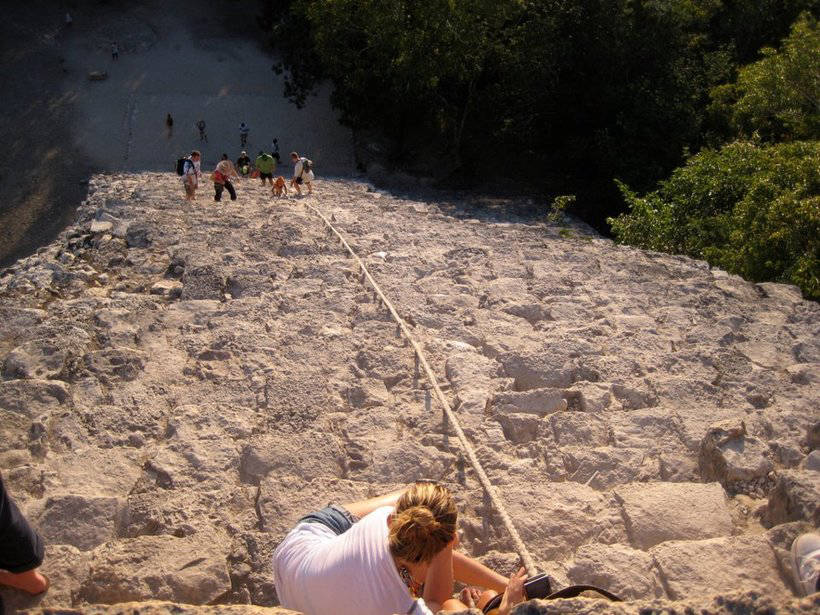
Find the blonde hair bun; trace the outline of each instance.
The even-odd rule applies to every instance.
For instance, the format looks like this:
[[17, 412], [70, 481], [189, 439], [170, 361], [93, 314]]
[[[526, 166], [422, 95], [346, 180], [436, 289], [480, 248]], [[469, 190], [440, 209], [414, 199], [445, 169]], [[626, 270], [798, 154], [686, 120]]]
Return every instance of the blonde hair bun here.
[[395, 557], [413, 563], [429, 561], [455, 537], [457, 521], [457, 512], [452, 495], [445, 487], [428, 483], [416, 483], [399, 498], [388, 536], [390, 550]]

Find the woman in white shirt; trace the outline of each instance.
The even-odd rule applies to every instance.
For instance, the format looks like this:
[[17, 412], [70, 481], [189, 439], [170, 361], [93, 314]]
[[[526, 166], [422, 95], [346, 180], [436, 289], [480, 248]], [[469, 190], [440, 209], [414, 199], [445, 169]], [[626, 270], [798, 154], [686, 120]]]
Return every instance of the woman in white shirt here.
[[[473, 596], [468, 591], [462, 594], [464, 602], [452, 598], [454, 580], [487, 589], [478, 601], [479, 608], [507, 586], [507, 580], [477, 561], [457, 551], [457, 512], [452, 495], [444, 486], [419, 481], [408, 488], [380, 497], [341, 506], [334, 505], [303, 517], [278, 546], [272, 559], [278, 598], [282, 606], [313, 615], [383, 615], [423, 613], [424, 602], [431, 611], [464, 611]], [[501, 613], [509, 611], [512, 596], [520, 597], [524, 572], [520, 571], [511, 580]]]

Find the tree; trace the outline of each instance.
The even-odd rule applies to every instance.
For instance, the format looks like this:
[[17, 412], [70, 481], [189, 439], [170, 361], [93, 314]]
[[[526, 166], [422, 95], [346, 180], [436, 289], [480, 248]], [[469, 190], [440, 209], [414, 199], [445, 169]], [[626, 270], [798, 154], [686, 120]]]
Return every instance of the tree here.
[[773, 280], [798, 285], [808, 297], [820, 300], [820, 143], [813, 141], [760, 146], [749, 142], [735, 142], [717, 150], [705, 150], [692, 157], [655, 191], [641, 198], [622, 184], [620, 189], [631, 210], [609, 221], [618, 241], [650, 249], [683, 254], [707, 260], [711, 264], [756, 281]]
[[713, 112], [725, 115], [735, 135], [746, 137], [757, 136], [765, 141], [774, 142], [804, 139], [817, 139], [820, 135], [820, 34], [817, 27], [817, 19], [804, 12], [792, 27], [790, 35], [783, 41], [780, 51], [767, 47], [761, 50], [762, 59], [740, 69], [736, 82], [713, 89]]

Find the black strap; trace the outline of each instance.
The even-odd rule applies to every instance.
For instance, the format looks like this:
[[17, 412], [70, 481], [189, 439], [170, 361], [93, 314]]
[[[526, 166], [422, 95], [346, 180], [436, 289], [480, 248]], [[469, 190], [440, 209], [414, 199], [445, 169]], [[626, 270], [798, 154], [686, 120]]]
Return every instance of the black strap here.
[[[621, 602], [622, 599], [609, 591], [590, 585], [572, 585], [564, 588], [549, 595], [542, 599], [547, 600], [575, 598], [585, 591], [595, 591], [611, 601], [617, 602]], [[495, 608], [499, 607], [503, 595], [499, 594], [490, 600], [484, 607], [483, 612], [486, 613]]]
[[611, 601], [619, 602], [623, 600], [614, 594], [604, 589], [589, 585], [573, 585], [564, 588], [549, 595], [545, 599], [547, 600], [573, 598], [577, 597], [582, 593], [586, 591], [593, 591], [602, 595]]

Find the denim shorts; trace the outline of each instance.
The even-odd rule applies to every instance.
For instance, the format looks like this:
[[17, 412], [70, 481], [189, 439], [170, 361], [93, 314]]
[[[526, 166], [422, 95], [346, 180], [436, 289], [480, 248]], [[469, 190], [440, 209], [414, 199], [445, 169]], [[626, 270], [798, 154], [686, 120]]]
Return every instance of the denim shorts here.
[[358, 519], [344, 508], [337, 505], [331, 505], [316, 512], [311, 513], [302, 517], [296, 524], [307, 522], [310, 523], [319, 523], [324, 525], [330, 529], [337, 535], [345, 533]]

